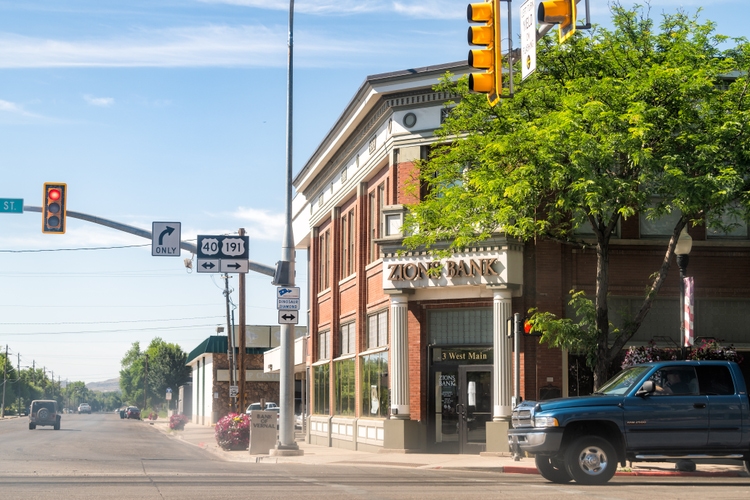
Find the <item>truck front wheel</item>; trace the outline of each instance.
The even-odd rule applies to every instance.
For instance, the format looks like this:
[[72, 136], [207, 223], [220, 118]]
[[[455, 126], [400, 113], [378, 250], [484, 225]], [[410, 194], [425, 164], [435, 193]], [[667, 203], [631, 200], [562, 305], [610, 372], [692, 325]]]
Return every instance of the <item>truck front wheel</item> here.
[[562, 484], [570, 482], [573, 479], [566, 469], [564, 462], [560, 459], [553, 458], [548, 456], [536, 455], [535, 458], [535, 462], [536, 466], [543, 478], [554, 483]]
[[617, 456], [614, 448], [606, 439], [596, 436], [584, 436], [573, 441], [567, 448], [565, 452], [565, 463], [570, 476], [578, 483], [590, 485], [603, 484], [609, 481], [616, 471], [617, 463]]

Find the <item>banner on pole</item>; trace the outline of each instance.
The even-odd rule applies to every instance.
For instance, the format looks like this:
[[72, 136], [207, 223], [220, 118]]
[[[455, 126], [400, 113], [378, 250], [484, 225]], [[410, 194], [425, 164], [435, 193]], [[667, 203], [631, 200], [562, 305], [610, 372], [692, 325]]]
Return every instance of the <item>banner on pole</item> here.
[[684, 294], [684, 309], [683, 313], [684, 333], [683, 346], [692, 346], [694, 342], [694, 286], [693, 277], [685, 277], [683, 280], [685, 293]]

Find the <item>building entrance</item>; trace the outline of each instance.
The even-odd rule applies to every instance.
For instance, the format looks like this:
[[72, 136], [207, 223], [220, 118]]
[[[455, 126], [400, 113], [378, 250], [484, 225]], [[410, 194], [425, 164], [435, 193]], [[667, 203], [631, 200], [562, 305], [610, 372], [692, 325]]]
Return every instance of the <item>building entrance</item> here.
[[492, 364], [460, 364], [455, 360], [442, 359], [442, 353], [475, 355], [469, 362], [476, 361], [491, 362], [491, 348], [482, 348], [442, 349], [436, 348], [434, 354], [441, 354], [441, 361], [433, 364], [430, 380], [431, 386], [429, 434], [432, 451], [442, 453], [478, 454], [486, 449], [486, 423], [492, 419]]

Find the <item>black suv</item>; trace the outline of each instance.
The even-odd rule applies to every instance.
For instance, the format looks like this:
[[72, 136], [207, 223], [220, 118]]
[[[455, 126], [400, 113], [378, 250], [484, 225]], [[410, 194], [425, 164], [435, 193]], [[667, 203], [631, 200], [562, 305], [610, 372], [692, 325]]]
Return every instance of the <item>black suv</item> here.
[[29, 429], [32, 430], [36, 428], [36, 426], [53, 426], [55, 430], [60, 430], [60, 425], [61, 417], [58, 413], [57, 401], [53, 400], [35, 400], [30, 404], [29, 419]]

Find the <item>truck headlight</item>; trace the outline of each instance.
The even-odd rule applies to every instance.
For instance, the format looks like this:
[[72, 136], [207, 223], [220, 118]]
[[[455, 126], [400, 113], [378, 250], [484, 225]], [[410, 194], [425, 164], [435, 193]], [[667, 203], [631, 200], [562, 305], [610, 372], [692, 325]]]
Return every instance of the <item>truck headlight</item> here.
[[559, 426], [558, 420], [556, 418], [548, 416], [534, 416], [534, 428], [540, 428], [555, 427]]

